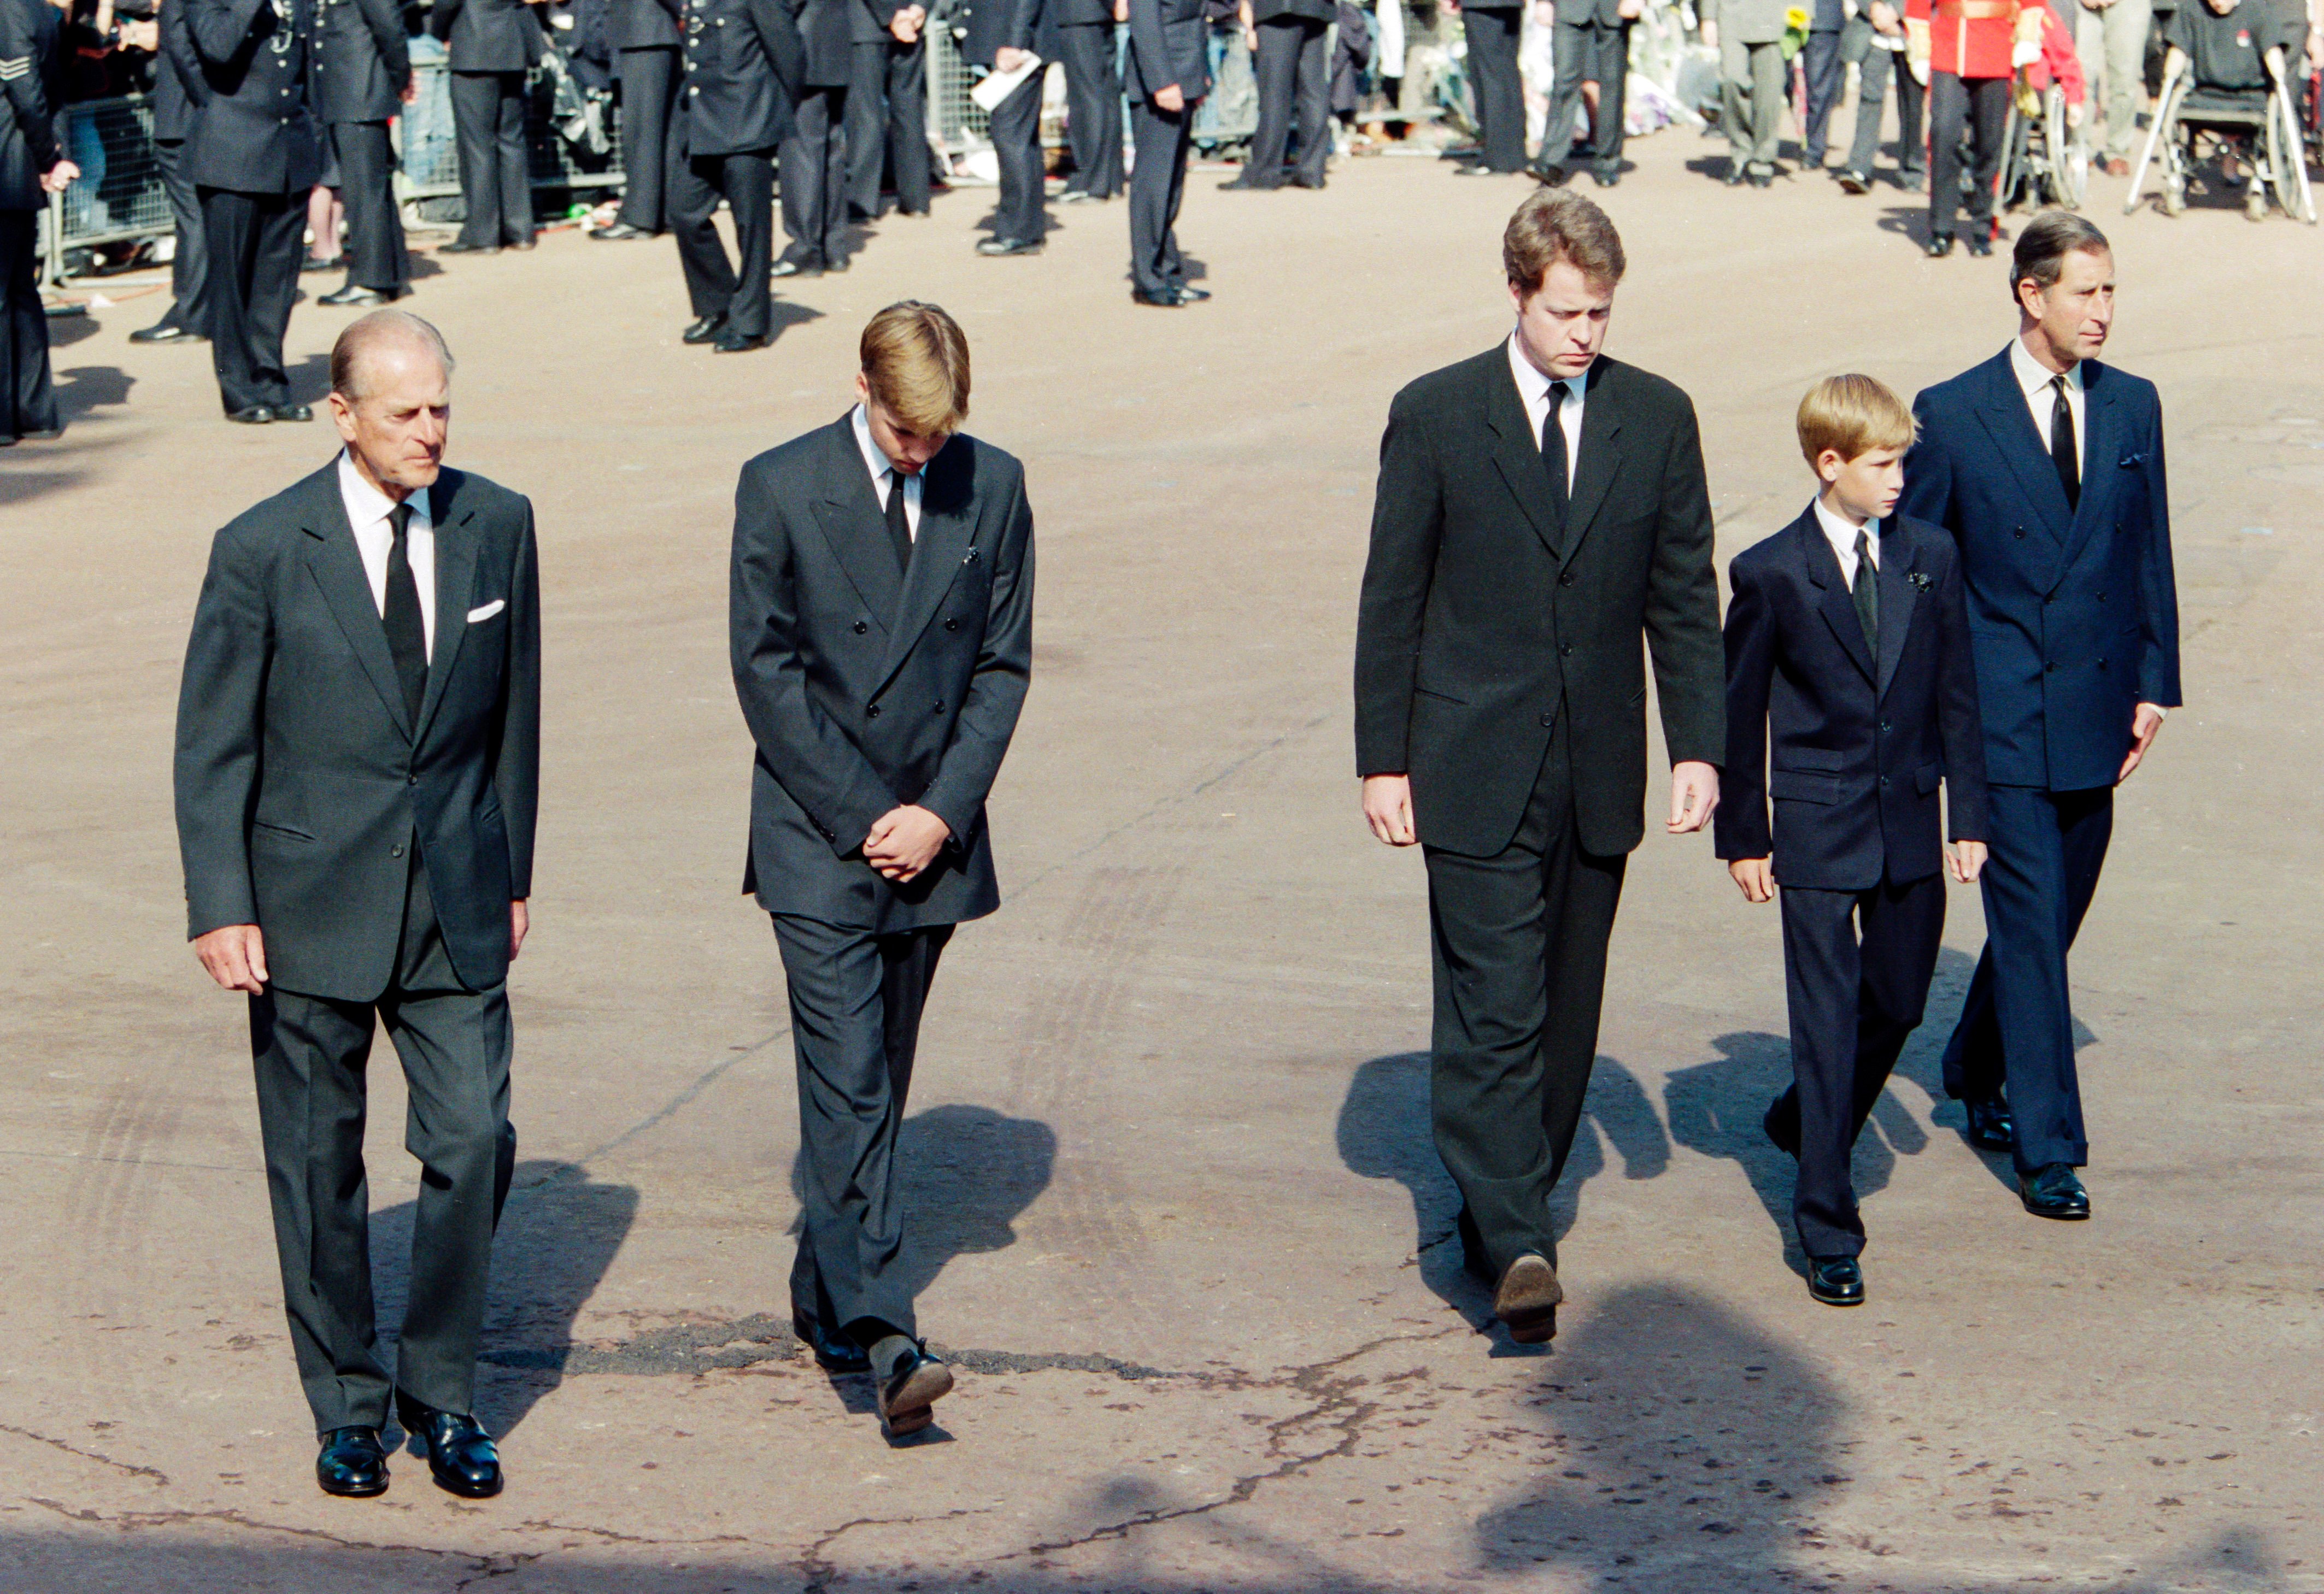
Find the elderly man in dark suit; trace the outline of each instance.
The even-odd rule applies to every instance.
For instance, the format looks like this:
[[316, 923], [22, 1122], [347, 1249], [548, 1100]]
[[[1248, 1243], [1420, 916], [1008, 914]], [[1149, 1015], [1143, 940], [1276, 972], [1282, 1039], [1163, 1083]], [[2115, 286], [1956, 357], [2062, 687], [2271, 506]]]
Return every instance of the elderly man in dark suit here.
[[1518, 1341], [1547, 1341], [1563, 1293], [1556, 1270], [1550, 1199], [1573, 1138], [1595, 1055], [1608, 944], [1628, 852], [1640, 843], [1646, 787], [1644, 661], [1651, 651], [1673, 779], [1667, 831], [1699, 831], [1716, 807], [1726, 732], [1712, 527], [1697, 422], [1683, 391], [1600, 353], [1625, 256], [1612, 224], [1592, 202], [1569, 189], [1536, 190], [1510, 219], [1502, 252], [1517, 327], [1491, 350], [1415, 381], [1390, 405], [1358, 622], [1355, 668], [1356, 749], [1366, 821], [1382, 843], [1425, 847], [1435, 983], [1432, 1093], [1436, 1147], [1465, 1200], [1459, 1224], [1469, 1266], [1494, 1285], [1494, 1313]]
[[1592, 177], [1599, 187], [1613, 187], [1619, 181], [1625, 135], [1625, 99], [1630, 26], [1642, 11], [1642, 0], [1572, 0], [1558, 7], [1553, 41], [1554, 76], [1541, 147], [1530, 167], [1539, 180], [1554, 187], [1568, 180], [1569, 152], [1584, 80], [1596, 80], [1600, 88], [1591, 136]]
[[1943, 1062], [1947, 1093], [1966, 1101], [1972, 1143], [2013, 1153], [2025, 1210], [2047, 1219], [2087, 1219], [2090, 1200], [2075, 1171], [2089, 1155], [2076, 1067], [2068, 954], [2094, 893], [2110, 838], [2115, 788], [2138, 768], [2180, 694], [2178, 627], [2161, 407], [2153, 384], [2098, 361], [2114, 318], [2114, 261], [2105, 235], [2080, 216], [2052, 209], [2025, 225], [2015, 244], [2011, 275], [2020, 333], [2001, 354], [1918, 395], [1919, 441], [1906, 460], [1903, 511], [1944, 527], [1960, 545], [1991, 783], [1990, 861], [1982, 878], [1987, 937]]
[[899, 209], [905, 216], [925, 217], [931, 212], [932, 176], [927, 127], [927, 7], [915, 0], [858, 0], [854, 56], [856, 70], [848, 102], [849, 204], [856, 216], [872, 220], [881, 216], [883, 173], [892, 168]]
[[790, 242], [773, 267], [776, 277], [846, 271], [849, 263], [847, 127], [849, 101], [855, 78], [854, 41], [863, 0], [805, 0], [794, 9], [802, 44], [802, 69], [797, 111], [780, 152], [782, 226]]
[[1111, 199], [1125, 188], [1122, 97], [1114, 0], [1059, 0], [1047, 9], [1054, 26], [1056, 56], [1065, 71], [1067, 100], [1067, 134], [1073, 169], [1058, 198], [1061, 204]]
[[503, 247], [530, 249], [535, 236], [526, 132], [526, 78], [546, 50], [533, 7], [546, 0], [437, 0], [429, 18], [431, 33], [448, 43], [447, 60], [465, 217], [460, 235], [438, 253], [493, 253]]
[[374, 307], [399, 299], [410, 292], [409, 260], [392, 185], [395, 161], [388, 124], [417, 95], [400, 7], [392, 0], [318, 0], [319, 40], [315, 68], [318, 116], [337, 159], [347, 226], [346, 282], [318, 301], [325, 305]]
[[[1259, 100], [1258, 122], [1243, 172], [1219, 186], [1225, 189], [1275, 189], [1285, 185], [1321, 189], [1331, 149], [1326, 39], [1336, 0], [1250, 0], [1250, 14], [1257, 41], [1254, 68]], [[1286, 173], [1286, 160], [1296, 130], [1298, 161]]]
[[154, 161], [171, 207], [174, 234], [171, 270], [172, 305], [159, 322], [129, 334], [130, 341], [139, 343], [192, 342], [207, 338], [203, 295], [207, 272], [207, 251], [201, 223], [198, 194], [184, 169], [183, 152], [196, 116], [209, 96], [188, 23], [189, 0], [161, 0], [157, 19], [160, 50], [154, 64], [152, 98]]
[[682, 75], [683, 8], [679, 0], [612, 0], [608, 28], [616, 54], [621, 99], [621, 137], [625, 187], [616, 222], [590, 235], [600, 242], [636, 239], [659, 235], [669, 223], [666, 186], [674, 162], [681, 159], [678, 140]]
[[1131, 138], [1135, 150], [1130, 195], [1130, 229], [1133, 302], [1160, 308], [1180, 308], [1209, 299], [1210, 293], [1189, 283], [1174, 231], [1182, 200], [1194, 114], [1211, 88], [1203, 0], [1130, 0], [1129, 23], [1131, 42], [1127, 88], [1131, 103]]
[[[681, 336], [687, 344], [711, 343], [720, 354], [762, 348], [771, 341], [770, 272], [773, 259], [775, 154], [788, 129], [802, 70], [802, 48], [793, 15], [780, 0], [694, 0], [685, 54], [685, 91], [678, 103], [678, 156], [670, 171], [670, 217], [696, 320]], [[712, 219], [722, 197], [733, 215], [739, 263], [731, 264]]]
[[312, 419], [311, 407], [290, 397], [281, 345], [296, 294], [309, 195], [322, 169], [319, 132], [309, 98], [315, 34], [314, 0], [285, 0], [279, 10], [267, 0], [189, 0], [190, 28], [209, 95], [196, 120], [183, 155], [185, 173], [198, 185], [210, 262], [208, 306], [214, 364], [227, 419], [246, 424]]
[[[981, 256], [1001, 257], [1038, 253], [1045, 247], [1047, 227], [1045, 161], [1038, 132], [1045, 69], [1035, 69], [993, 107], [988, 119], [1000, 178], [991, 233], [974, 246]], [[972, 0], [962, 55], [970, 67], [1001, 72], [1017, 71], [1029, 53], [1048, 60], [1054, 50], [1055, 0]]]
[[971, 378], [965, 336], [936, 307], [906, 301], [880, 312], [862, 334], [858, 407], [836, 421], [751, 460], [737, 484], [730, 636], [734, 679], [756, 751], [745, 888], [771, 916], [788, 985], [798, 1073], [805, 1202], [791, 1291], [795, 1327], [828, 1369], [872, 1372], [881, 1418], [894, 1436], [927, 1427], [953, 1375], [920, 1341], [906, 1278], [896, 1157], [924, 1004], [953, 926], [994, 911], [1000, 900], [983, 805], [1012, 736], [1030, 675], [1034, 526], [1018, 460], [959, 431]]
[[[533, 523], [528, 501], [477, 476], [443, 467], [451, 362], [434, 329], [399, 310], [378, 310], [350, 325], [333, 349], [330, 406], [345, 449], [325, 467], [240, 515], [217, 535], [188, 645], [175, 742], [176, 811], [194, 949], [218, 986], [247, 995], [263, 1143], [292, 1349], [321, 1441], [317, 1480], [331, 1495], [376, 1496], [390, 1481], [379, 1438], [392, 1392], [398, 1420], [426, 1445], [437, 1483], [462, 1497], [496, 1494], [503, 1478], [494, 1443], [472, 1415], [492, 1239], [514, 1164], [508, 1113], [512, 1034], [505, 979], [527, 931], [538, 782], [539, 622]], [[405, 1145], [421, 1164], [406, 1307], [392, 1379], [376, 1350], [364, 1162], [365, 1070], [375, 1025], [386, 1027], [410, 1089]]]

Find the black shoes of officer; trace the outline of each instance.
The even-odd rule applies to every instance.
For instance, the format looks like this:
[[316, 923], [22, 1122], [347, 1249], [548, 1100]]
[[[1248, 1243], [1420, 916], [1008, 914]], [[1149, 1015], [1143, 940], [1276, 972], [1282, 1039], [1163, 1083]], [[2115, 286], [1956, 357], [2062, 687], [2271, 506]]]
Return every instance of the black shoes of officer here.
[[201, 335], [171, 322], [164, 321], [154, 326], [135, 330], [129, 334], [129, 342], [143, 344], [153, 344], [171, 342], [194, 342], [206, 341]]
[[340, 307], [369, 307], [387, 304], [396, 298], [403, 297], [401, 293], [392, 294], [351, 282], [334, 292], [319, 296], [317, 301], [320, 305]]
[[2087, 1220], [2090, 1215], [2090, 1202], [2088, 1194], [2070, 1165], [2061, 1162], [2046, 1165], [2030, 1175], [2019, 1175], [2020, 1198], [2027, 1212], [2043, 1218], [2064, 1221]]
[[1812, 1298], [1828, 1305], [1845, 1307], [1861, 1305], [1865, 1299], [1865, 1287], [1861, 1268], [1857, 1258], [1850, 1256], [1809, 1258], [1808, 1286]]
[[714, 353], [728, 354], [755, 350], [768, 347], [773, 340], [767, 335], [747, 335], [730, 327], [720, 333], [713, 346]]
[[1539, 1254], [1526, 1253], [1517, 1258], [1503, 1273], [1495, 1292], [1493, 1310], [1514, 1341], [1520, 1343], [1545, 1343], [1555, 1336], [1555, 1310], [1564, 1295], [1553, 1266]]
[[1184, 308], [1191, 301], [1176, 288], [1166, 287], [1150, 293], [1141, 289], [1132, 289], [1131, 297], [1133, 303], [1157, 308]]
[[309, 253], [302, 258], [300, 269], [301, 274], [327, 272], [340, 269], [344, 263], [337, 256], [327, 259], [321, 258]]
[[1843, 192], [1851, 195], [1862, 195], [1870, 191], [1871, 180], [1869, 173], [1851, 169], [1843, 169], [1836, 175], [1836, 181]]
[[890, 1438], [901, 1438], [927, 1427], [933, 1423], [933, 1402], [952, 1391], [955, 1380], [949, 1368], [927, 1351], [925, 1346], [899, 1333], [884, 1337], [872, 1350], [878, 1410]]
[[1272, 191], [1284, 186], [1280, 180], [1269, 181], [1255, 177], [1247, 165], [1245, 170], [1234, 179], [1217, 184], [1221, 191], [1255, 190], [1259, 191]]
[[387, 1490], [390, 1479], [386, 1455], [374, 1429], [349, 1425], [323, 1433], [316, 1467], [318, 1485], [326, 1494], [346, 1497], [372, 1497]]
[[399, 1389], [395, 1395], [396, 1415], [406, 1430], [424, 1441], [434, 1481], [448, 1492], [470, 1498], [494, 1496], [502, 1490], [503, 1479], [495, 1443], [473, 1415], [438, 1411], [413, 1399]]
[[1950, 253], [1954, 244], [1953, 235], [1948, 233], [1940, 233], [1932, 235], [1925, 247], [1925, 254], [1932, 259], [1943, 259]]
[[617, 221], [610, 226], [600, 228], [590, 235], [594, 239], [604, 241], [623, 241], [651, 238], [658, 235], [650, 230], [638, 227], [626, 222]]
[[716, 342], [724, 330], [727, 318], [724, 312], [715, 312], [701, 318], [687, 327], [681, 335], [682, 343], [688, 346]]
[[813, 1316], [796, 1310], [791, 1322], [795, 1335], [808, 1348], [818, 1367], [827, 1373], [838, 1376], [868, 1374], [872, 1368], [869, 1354], [847, 1337], [833, 1333]]
[[1555, 188], [1565, 186], [1570, 178], [1569, 169], [1562, 163], [1537, 159], [1527, 166], [1526, 172], [1545, 187]]
[[272, 408], [263, 405], [254, 405], [239, 410], [226, 411], [226, 419], [231, 422], [248, 425], [269, 424], [276, 418]]
[[471, 253], [497, 253], [502, 246], [497, 244], [479, 244], [456, 240], [438, 246], [437, 253], [452, 254]]
[[1983, 1151], [2006, 1152], [2012, 1150], [2014, 1143], [2014, 1123], [2006, 1101], [1998, 1096], [1986, 1099], [1967, 1098], [1964, 1102], [1967, 1117], [1965, 1137], [1972, 1146]]
[[1040, 253], [1046, 245], [1043, 240], [995, 236], [978, 241], [974, 250], [979, 255], [988, 257], [1001, 257]]

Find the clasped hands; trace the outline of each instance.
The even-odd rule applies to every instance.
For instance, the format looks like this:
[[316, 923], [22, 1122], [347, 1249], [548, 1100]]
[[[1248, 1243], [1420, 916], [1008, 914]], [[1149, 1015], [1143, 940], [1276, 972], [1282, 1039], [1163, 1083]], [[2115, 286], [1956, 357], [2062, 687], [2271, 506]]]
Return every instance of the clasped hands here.
[[931, 810], [914, 805], [902, 805], [875, 820], [862, 847], [862, 856], [884, 878], [898, 884], [909, 881], [930, 867], [952, 834], [947, 823]]

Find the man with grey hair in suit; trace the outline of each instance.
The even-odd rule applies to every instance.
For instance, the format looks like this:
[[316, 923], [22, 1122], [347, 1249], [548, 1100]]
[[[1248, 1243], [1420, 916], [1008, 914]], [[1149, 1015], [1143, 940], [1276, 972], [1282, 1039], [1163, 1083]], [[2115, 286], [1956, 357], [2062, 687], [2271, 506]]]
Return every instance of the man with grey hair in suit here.
[[[401, 311], [377, 310], [351, 324], [333, 348], [328, 406], [345, 447], [320, 469], [235, 518], [216, 536], [188, 647], [175, 739], [176, 808], [194, 951], [219, 987], [247, 995], [261, 1131], [292, 1347], [321, 1442], [318, 1483], [334, 1496], [377, 1496], [390, 1481], [381, 1442], [392, 1393], [403, 1428], [424, 1441], [437, 1483], [462, 1497], [494, 1495], [503, 1481], [494, 1442], [472, 1414], [491, 1243], [514, 1163], [508, 1114], [512, 1032], [504, 980], [527, 932], [538, 778], [539, 622], [532, 511], [527, 499], [443, 464], [453, 361], [434, 327]], [[405, 1144], [423, 1166], [412, 1232], [409, 1293], [392, 1380], [376, 1350], [363, 1150], [366, 1065], [375, 1023], [383, 1024], [402, 1064], [410, 1095]]]

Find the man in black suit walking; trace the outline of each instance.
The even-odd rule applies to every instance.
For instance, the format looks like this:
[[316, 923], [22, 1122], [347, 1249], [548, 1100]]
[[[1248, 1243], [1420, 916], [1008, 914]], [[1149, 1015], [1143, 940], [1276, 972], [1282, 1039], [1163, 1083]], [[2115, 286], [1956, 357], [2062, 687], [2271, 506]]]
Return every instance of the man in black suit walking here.
[[1619, 180], [1625, 135], [1625, 100], [1630, 26], [1642, 11], [1642, 0], [1572, 0], [1558, 8], [1553, 40], [1554, 77], [1541, 146], [1529, 169], [1542, 180], [1554, 187], [1568, 180], [1569, 152], [1584, 80], [1595, 80], [1600, 87], [1591, 137], [1592, 174], [1598, 187], [1614, 187]]
[[[1045, 166], [1039, 135], [1039, 121], [1045, 69], [1036, 69], [995, 105], [988, 119], [1000, 177], [992, 232], [974, 246], [981, 256], [1003, 257], [1038, 253], [1044, 248], [1047, 230]], [[1053, 0], [974, 0], [969, 10], [962, 56], [970, 66], [1003, 73], [1018, 70], [1029, 54], [1046, 58], [1051, 46]]]
[[1111, 199], [1125, 188], [1122, 98], [1114, 0], [1061, 0], [1050, 9], [1056, 22], [1056, 53], [1065, 70], [1067, 99], [1067, 134], [1074, 169], [1058, 198], [1064, 204]]
[[1130, 0], [1130, 55], [1128, 90], [1131, 104], [1131, 138], [1135, 151], [1130, 188], [1130, 227], [1133, 302], [1161, 308], [1180, 308], [1209, 299], [1210, 293], [1189, 283], [1174, 230], [1182, 200], [1194, 115], [1210, 89], [1204, 0]]
[[892, 166], [899, 211], [905, 216], [927, 216], [931, 209], [932, 179], [927, 129], [927, 6], [900, 0], [859, 0], [855, 53], [856, 73], [848, 103], [849, 201], [855, 215], [874, 221], [880, 217], [883, 173]]
[[446, 41], [465, 217], [460, 235], [438, 253], [493, 253], [503, 247], [530, 249], [535, 237], [526, 133], [526, 78], [546, 50], [532, 7], [546, 0], [437, 0], [429, 17], [430, 32]]
[[771, 915], [789, 990], [798, 1065], [805, 1196], [791, 1292], [795, 1327], [826, 1368], [872, 1373], [881, 1418], [895, 1436], [927, 1427], [953, 1376], [920, 1342], [902, 1268], [903, 1230], [895, 1160], [925, 1000], [954, 925], [993, 912], [1000, 901], [983, 806], [1011, 737], [1030, 676], [1033, 573], [1032, 519], [1018, 460], [956, 429], [966, 410], [971, 374], [964, 336], [939, 308], [908, 301], [881, 310], [862, 334], [858, 406], [836, 421], [751, 460], [737, 484], [730, 637], [738, 695], [756, 750], [745, 889]]
[[1572, 189], [1540, 189], [1517, 208], [1502, 244], [1517, 328], [1491, 350], [1415, 381], [1391, 403], [1361, 597], [1355, 662], [1356, 747], [1366, 821], [1384, 843], [1424, 846], [1429, 880], [1434, 985], [1432, 1094], [1436, 1147], [1465, 1200], [1460, 1223], [1468, 1264], [1495, 1285], [1494, 1312], [1520, 1342], [1550, 1339], [1561, 1302], [1549, 1202], [1576, 1129], [1595, 1054], [1607, 950], [1628, 854], [1641, 841], [1646, 783], [1642, 634], [1653, 659], [1673, 782], [1667, 831], [1702, 830], [1716, 807], [1725, 732], [1712, 523], [1692, 404], [1673, 384], [1600, 354], [1624, 258], [1613, 224]]
[[227, 419], [244, 423], [310, 420], [311, 408], [290, 398], [281, 352], [302, 256], [307, 198], [321, 170], [320, 134], [309, 100], [315, 29], [313, 0], [189, 0], [190, 29], [210, 97], [199, 110], [183, 153], [184, 170], [198, 189], [211, 266], [208, 289], [214, 364]]
[[346, 281], [339, 290], [321, 296], [319, 303], [337, 306], [379, 306], [410, 293], [409, 259], [392, 186], [395, 161], [388, 124], [417, 96], [400, 8], [392, 0], [318, 0], [319, 41], [315, 68], [318, 116], [337, 159], [347, 222]]
[[184, 168], [183, 151], [198, 112], [209, 97], [188, 23], [189, 0], [161, 0], [157, 20], [160, 48], [153, 68], [152, 100], [154, 161], [171, 210], [174, 233], [171, 269], [172, 305], [159, 322], [129, 334], [132, 343], [198, 342], [208, 337], [203, 296], [208, 263], [198, 196]]
[[[678, 156], [670, 172], [670, 217], [696, 319], [681, 336], [688, 344], [710, 343], [722, 354], [765, 347], [771, 341], [770, 279], [773, 257], [773, 159], [789, 126], [802, 69], [801, 45], [794, 17], [780, 0], [694, 0], [686, 48], [686, 85], [679, 105]], [[722, 196], [733, 214], [739, 263], [731, 265], [712, 219]]]
[[790, 243], [775, 264], [773, 274], [779, 277], [847, 270], [848, 251], [846, 131], [851, 86], [855, 81], [854, 39], [863, 0], [806, 0], [794, 12], [802, 43], [801, 84], [795, 117], [780, 151], [782, 225]]
[[679, 160], [677, 115], [679, 106], [683, 13], [679, 0], [612, 0], [609, 20], [611, 41], [616, 51], [621, 99], [621, 137], [625, 188], [616, 223], [592, 234], [593, 238], [609, 242], [658, 235], [669, 224], [665, 189], [669, 170]]
[[59, 14], [42, 0], [0, 0], [0, 447], [11, 446], [23, 437], [53, 437], [61, 428], [51, 373], [45, 309], [40, 298], [37, 252], [38, 214], [80, 173], [65, 157], [56, 130]]
[[[514, 1163], [508, 1112], [512, 1030], [504, 980], [527, 933], [538, 779], [539, 622], [533, 525], [528, 501], [479, 477], [442, 467], [452, 363], [434, 328], [399, 310], [376, 310], [350, 325], [333, 348], [330, 408], [345, 448], [329, 465], [239, 516], [217, 535], [187, 650], [178, 718], [174, 785], [191, 937], [202, 964], [222, 988], [247, 994], [263, 1144], [292, 1348], [320, 1437], [318, 1483], [333, 1495], [376, 1496], [390, 1481], [379, 1438], [392, 1392], [398, 1420], [425, 1443], [438, 1484], [463, 1497], [497, 1493], [502, 1473], [494, 1443], [472, 1414], [491, 1243]], [[386, 1027], [410, 1087], [405, 1144], [421, 1164], [406, 1307], [392, 1380], [377, 1355], [363, 1152], [366, 1063], [375, 1023]]]
[[[1330, 149], [1326, 40], [1336, 0], [1251, 0], [1250, 14], [1257, 40], [1254, 68], [1259, 99], [1258, 122], [1246, 167], [1238, 177], [1219, 186], [1225, 189], [1275, 189], [1287, 182], [1299, 188], [1322, 189]], [[1294, 134], [1296, 115], [1297, 166], [1286, 173], [1286, 158]]]

